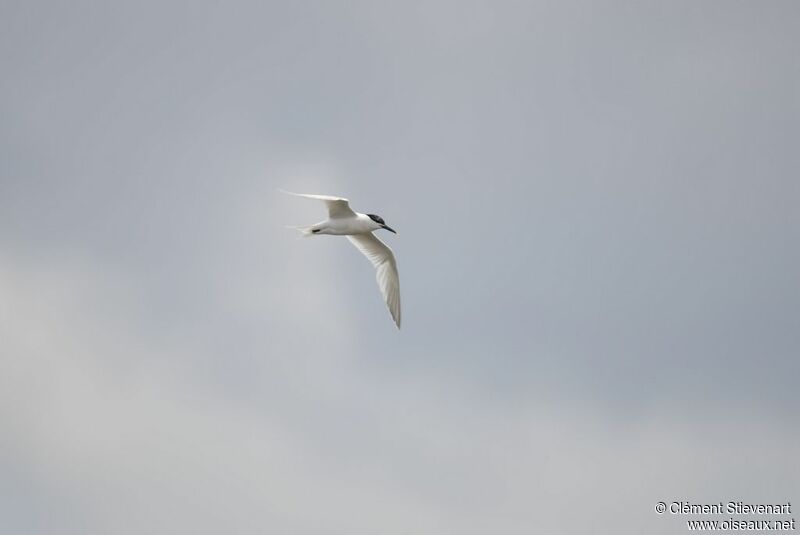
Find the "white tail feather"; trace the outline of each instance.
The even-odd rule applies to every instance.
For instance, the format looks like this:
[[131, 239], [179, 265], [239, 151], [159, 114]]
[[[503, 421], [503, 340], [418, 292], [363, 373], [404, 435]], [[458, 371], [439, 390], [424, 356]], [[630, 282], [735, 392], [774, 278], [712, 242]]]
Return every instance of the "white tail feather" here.
[[310, 237], [314, 235], [313, 231], [312, 233], [313, 226], [307, 226], [303, 227], [299, 226], [288, 226], [285, 228], [293, 229], [298, 231], [302, 233], [302, 237]]

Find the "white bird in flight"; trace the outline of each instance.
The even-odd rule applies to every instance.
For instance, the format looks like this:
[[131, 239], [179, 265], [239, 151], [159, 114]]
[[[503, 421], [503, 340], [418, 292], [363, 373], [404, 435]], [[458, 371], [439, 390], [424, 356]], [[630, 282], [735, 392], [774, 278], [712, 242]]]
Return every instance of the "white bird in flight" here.
[[384, 229], [396, 234], [379, 215], [356, 213], [350, 208], [348, 199], [333, 196], [296, 193], [280, 190], [287, 194], [324, 201], [328, 211], [328, 219], [308, 227], [292, 227], [302, 232], [305, 237], [323, 234], [346, 236], [356, 248], [368, 258], [376, 269], [377, 282], [391, 315], [399, 330], [401, 323], [401, 313], [399, 279], [395, 257], [391, 249], [372, 233], [376, 230]]

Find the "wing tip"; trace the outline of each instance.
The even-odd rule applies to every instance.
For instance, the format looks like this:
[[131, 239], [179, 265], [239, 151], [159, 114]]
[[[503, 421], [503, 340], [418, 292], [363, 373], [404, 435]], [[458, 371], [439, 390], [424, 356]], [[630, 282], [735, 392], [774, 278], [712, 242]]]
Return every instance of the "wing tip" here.
[[326, 201], [342, 201], [349, 204], [349, 200], [348, 198], [332, 195], [319, 194], [303, 193], [292, 192], [281, 188], [276, 188], [276, 190], [282, 193], [290, 195], [295, 196]]
[[399, 332], [400, 329], [401, 331], [401, 313], [398, 305], [398, 309], [396, 312], [390, 308], [389, 311], [392, 318]]

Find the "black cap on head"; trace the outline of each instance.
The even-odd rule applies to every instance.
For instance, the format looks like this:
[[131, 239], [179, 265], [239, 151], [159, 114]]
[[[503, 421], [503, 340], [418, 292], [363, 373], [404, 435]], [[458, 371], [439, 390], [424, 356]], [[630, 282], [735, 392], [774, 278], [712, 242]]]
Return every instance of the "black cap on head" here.
[[385, 224], [385, 222], [380, 216], [373, 214], [367, 214], [373, 221], [379, 224], [382, 228], [391, 232], [396, 233], [392, 228]]

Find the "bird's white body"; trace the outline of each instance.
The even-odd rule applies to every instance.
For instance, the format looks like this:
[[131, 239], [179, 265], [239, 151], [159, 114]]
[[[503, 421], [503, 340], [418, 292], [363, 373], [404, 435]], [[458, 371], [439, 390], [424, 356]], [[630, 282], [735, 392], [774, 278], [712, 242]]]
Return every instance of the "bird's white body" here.
[[313, 234], [323, 234], [344, 236], [349, 235], [368, 233], [383, 228], [377, 223], [365, 214], [354, 212], [354, 217], [331, 218], [316, 224], [311, 227]]
[[284, 192], [293, 195], [320, 200], [326, 204], [329, 216], [326, 220], [308, 227], [297, 227], [305, 236], [326, 235], [346, 236], [357, 249], [368, 258], [376, 269], [376, 279], [387, 306], [398, 330], [401, 324], [401, 314], [399, 284], [399, 277], [395, 258], [391, 249], [373, 234], [374, 230], [384, 229], [395, 232], [378, 216], [354, 212], [349, 206], [349, 200], [340, 197]]

